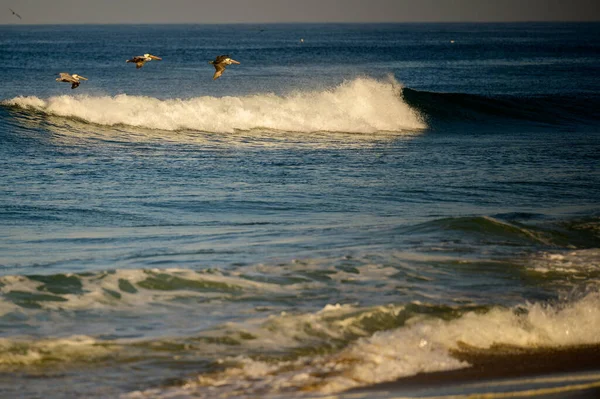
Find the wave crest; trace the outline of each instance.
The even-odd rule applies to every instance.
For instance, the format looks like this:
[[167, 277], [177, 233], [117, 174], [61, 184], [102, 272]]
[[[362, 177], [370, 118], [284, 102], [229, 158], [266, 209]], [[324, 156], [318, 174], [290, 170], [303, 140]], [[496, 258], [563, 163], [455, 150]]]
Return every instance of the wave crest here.
[[317, 91], [297, 92], [282, 96], [271, 94], [259, 94], [235, 97], [214, 97], [206, 96], [187, 99], [161, 99], [123, 94], [114, 96], [64, 95], [43, 99], [36, 97], [17, 97], [3, 102], [3, 105], [13, 106], [57, 116], [75, 118], [91, 123], [110, 126], [123, 125], [172, 131], [181, 130], [193, 130], [211, 132], [232, 132], [236, 130], [250, 130], [258, 128], [295, 132], [315, 132], [319, 131], [361, 133], [373, 133], [379, 131], [399, 131], [421, 129], [426, 127], [420, 116], [402, 99], [402, 86], [392, 78], [387, 81], [380, 81], [370, 78], [358, 78], [345, 82], [331, 89]]

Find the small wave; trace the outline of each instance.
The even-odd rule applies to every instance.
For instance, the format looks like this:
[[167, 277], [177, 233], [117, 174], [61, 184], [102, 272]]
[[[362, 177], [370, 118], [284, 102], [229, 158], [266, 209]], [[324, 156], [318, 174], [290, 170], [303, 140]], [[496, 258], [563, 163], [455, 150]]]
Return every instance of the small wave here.
[[570, 221], [555, 221], [551, 219], [545, 220], [539, 215], [535, 216], [528, 214], [508, 214], [504, 215], [484, 216], [465, 216], [436, 219], [412, 226], [402, 226], [395, 231], [405, 234], [420, 234], [425, 235], [439, 233], [444, 240], [454, 237], [464, 240], [472, 239], [480, 242], [502, 244], [528, 246], [532, 244], [570, 249], [579, 248], [594, 248], [600, 245], [598, 233], [598, 224], [596, 219], [589, 219]]
[[411, 234], [425, 234], [439, 232], [444, 232], [446, 238], [453, 233], [459, 234], [462, 239], [473, 238], [482, 238], [489, 242], [511, 242], [515, 244], [528, 244], [533, 243], [548, 244], [554, 244], [553, 236], [551, 231], [542, 230], [533, 226], [526, 226], [520, 223], [504, 221], [488, 216], [466, 216], [464, 217], [444, 218], [426, 222], [418, 225], [400, 228], [399, 231]]
[[199, 97], [187, 99], [171, 99], [163, 100], [151, 97], [122, 95], [112, 96], [63, 95], [44, 99], [36, 97], [18, 97], [1, 102], [2, 104], [51, 115], [77, 119], [90, 123], [109, 126], [122, 125], [171, 131], [188, 130], [211, 132], [233, 132], [237, 130], [267, 129], [290, 132], [321, 132], [373, 133], [380, 131], [401, 132], [407, 130], [422, 129], [426, 126], [417, 113], [403, 101], [400, 84], [391, 78], [387, 81], [380, 81], [370, 78], [356, 78], [331, 89], [318, 91], [301, 91], [282, 96], [271, 94], [259, 94], [236, 97]]

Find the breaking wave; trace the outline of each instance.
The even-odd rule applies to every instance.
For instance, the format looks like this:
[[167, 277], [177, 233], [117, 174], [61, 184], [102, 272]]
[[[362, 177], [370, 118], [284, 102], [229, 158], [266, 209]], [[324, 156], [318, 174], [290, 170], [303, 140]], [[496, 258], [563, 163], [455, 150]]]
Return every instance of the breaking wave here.
[[[19, 371], [58, 366], [66, 368], [106, 361], [126, 363], [136, 359], [155, 366], [160, 374], [176, 359], [197, 361], [199, 365], [192, 376], [177, 384], [131, 392], [131, 398], [191, 397], [204, 398], [266, 397], [301, 392], [330, 394], [421, 373], [465, 368], [472, 365], [456, 353], [501, 354], [509, 348], [526, 351], [600, 344], [597, 327], [600, 322], [600, 295], [595, 288], [552, 302], [521, 302], [514, 306], [462, 304], [452, 306], [416, 301], [367, 306], [331, 303], [317, 309], [291, 310], [285, 304], [289, 297], [306, 299], [326, 284], [319, 281], [346, 281], [354, 276], [357, 281], [388, 280], [394, 268], [366, 265], [326, 274], [307, 274], [301, 279], [298, 273], [310, 271], [310, 265], [299, 263], [293, 269], [260, 265], [226, 273], [218, 270], [195, 271], [184, 269], [154, 270], [124, 270], [79, 274], [4, 276], [0, 279], [1, 325], [27, 329], [31, 335], [0, 335], [0, 371]], [[161, 336], [144, 335], [147, 325], [160, 326]], [[51, 338], [38, 339], [41, 332], [52, 331]], [[221, 315], [239, 315], [224, 320]], [[351, 285], [344, 284], [344, 290], [351, 290]], [[357, 289], [366, 290], [368, 286], [360, 285]]]
[[[199, 375], [181, 387], [170, 389], [152, 389], [134, 392], [128, 397], [135, 398], [183, 397], [208, 398], [217, 396], [231, 398], [254, 396], [266, 397], [299, 391], [332, 394], [350, 389], [392, 380], [421, 373], [465, 368], [471, 365], [456, 355], [463, 352], [504, 354], [511, 350], [532, 351], [555, 348], [572, 348], [581, 345], [600, 343], [595, 325], [600, 321], [598, 294], [590, 294], [574, 302], [560, 305], [528, 304], [511, 309], [495, 308], [488, 310], [461, 311], [448, 309], [437, 318], [418, 313], [404, 321], [403, 326], [360, 338], [339, 350], [316, 355], [312, 353], [291, 359], [277, 356], [232, 356], [221, 359], [218, 371]], [[288, 319], [288, 323], [273, 331], [272, 320], [263, 342], [270, 342], [281, 332], [290, 331], [296, 340], [301, 339], [303, 331], [313, 331], [320, 327], [306, 320], [302, 324]], [[313, 323], [336, 319], [339, 312], [346, 313], [345, 307], [329, 305], [317, 314]], [[391, 314], [402, 319], [407, 308], [390, 309]], [[340, 324], [348, 324], [347, 318], [341, 318]], [[305, 326], [299, 330], [297, 324]]]
[[358, 78], [343, 83], [334, 88], [318, 91], [300, 91], [281, 96], [274, 94], [258, 94], [243, 96], [212, 97], [206, 96], [187, 99], [161, 99], [142, 96], [132, 96], [124, 94], [113, 96], [62, 95], [44, 99], [36, 97], [18, 97], [1, 102], [2, 104], [51, 115], [77, 119], [90, 123], [109, 126], [123, 125], [171, 131], [186, 130], [213, 132], [232, 132], [237, 130], [268, 129], [293, 132], [316, 132], [320, 131], [358, 133], [372, 133], [380, 131], [398, 132], [408, 130], [422, 129], [426, 127], [419, 114], [403, 101], [401, 85], [392, 78], [384, 82], [370, 78]]

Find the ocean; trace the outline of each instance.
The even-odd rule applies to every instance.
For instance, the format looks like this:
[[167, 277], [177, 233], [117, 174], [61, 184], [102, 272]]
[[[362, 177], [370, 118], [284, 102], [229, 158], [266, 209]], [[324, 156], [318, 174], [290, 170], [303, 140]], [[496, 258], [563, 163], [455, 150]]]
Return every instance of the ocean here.
[[[598, 394], [600, 377], [600, 23], [428, 24], [78, 25], [0, 26], [0, 355], [0, 394], [1, 398], [279, 398], [505, 397], [540, 396], [558, 398]], [[210, 61], [223, 53], [240, 62], [214, 81]], [[87, 77], [77, 89], [55, 80], [61, 71]], [[161, 56], [138, 69], [126, 59], [146, 53]]]

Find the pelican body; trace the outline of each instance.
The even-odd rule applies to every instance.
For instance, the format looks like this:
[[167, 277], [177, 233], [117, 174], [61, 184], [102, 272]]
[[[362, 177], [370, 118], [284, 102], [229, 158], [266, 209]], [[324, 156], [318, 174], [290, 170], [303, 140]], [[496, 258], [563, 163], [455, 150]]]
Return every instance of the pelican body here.
[[136, 56], [128, 60], [125, 61], [128, 63], [135, 63], [136, 65], [136, 69], [142, 68], [144, 64], [149, 61], [154, 60], [162, 60], [162, 58], [155, 56], [151, 54], [145, 54], [142, 56]]
[[216, 57], [217, 58], [213, 61], [209, 61], [209, 63], [214, 65], [216, 71], [215, 72], [213, 76], [213, 80], [215, 80], [221, 76], [225, 70], [226, 66], [233, 64], [241, 64], [238, 61], [231, 59], [229, 55], [221, 55]]
[[73, 89], [77, 88], [80, 84], [80, 80], [88, 80], [88, 79], [79, 75], [75, 74], [71, 75], [67, 73], [59, 73], [60, 77], [56, 79], [56, 81], [63, 82], [71, 83], [71, 89]]

